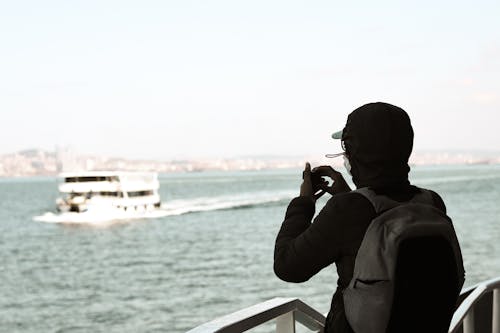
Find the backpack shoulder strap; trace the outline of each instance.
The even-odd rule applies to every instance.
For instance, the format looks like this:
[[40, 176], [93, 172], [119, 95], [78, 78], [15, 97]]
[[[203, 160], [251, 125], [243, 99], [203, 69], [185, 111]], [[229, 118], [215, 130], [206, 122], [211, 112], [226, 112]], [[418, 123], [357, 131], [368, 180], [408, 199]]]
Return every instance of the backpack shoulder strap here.
[[384, 195], [377, 195], [374, 191], [367, 187], [363, 187], [353, 191], [362, 195], [371, 203], [375, 210], [377, 215], [383, 212], [396, 207], [403, 204], [410, 203], [414, 203], [430, 205], [434, 205], [434, 199], [431, 192], [427, 190], [419, 188], [421, 193], [417, 193], [411, 200], [404, 202], [400, 202], [392, 199]]

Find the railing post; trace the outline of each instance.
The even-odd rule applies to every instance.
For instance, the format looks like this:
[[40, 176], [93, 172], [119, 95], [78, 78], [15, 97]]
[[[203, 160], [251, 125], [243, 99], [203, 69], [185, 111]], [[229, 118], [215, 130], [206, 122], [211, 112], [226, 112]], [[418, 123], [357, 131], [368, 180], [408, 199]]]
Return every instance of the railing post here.
[[295, 311], [292, 311], [287, 313], [276, 318], [276, 333], [295, 333]]
[[470, 310], [465, 317], [463, 321], [463, 332], [466, 333], [475, 333], [474, 318], [474, 308], [471, 308]]
[[492, 333], [500, 333], [500, 288], [497, 288], [493, 290], [493, 295], [492, 314]]

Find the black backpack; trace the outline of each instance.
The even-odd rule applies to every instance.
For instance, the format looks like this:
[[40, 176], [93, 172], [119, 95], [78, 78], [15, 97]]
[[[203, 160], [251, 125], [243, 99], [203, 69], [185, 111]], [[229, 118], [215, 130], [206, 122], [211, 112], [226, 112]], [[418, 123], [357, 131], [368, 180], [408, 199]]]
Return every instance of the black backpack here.
[[464, 271], [462, 257], [458, 241], [450, 218], [432, 205], [434, 201], [431, 192], [423, 189], [407, 202], [398, 202], [376, 193], [368, 188], [362, 188], [355, 191], [365, 197], [372, 203], [377, 215], [368, 227], [356, 256], [353, 278], [343, 294], [346, 317], [355, 333], [412, 332], [446, 332], [453, 313], [456, 300], [464, 282]]

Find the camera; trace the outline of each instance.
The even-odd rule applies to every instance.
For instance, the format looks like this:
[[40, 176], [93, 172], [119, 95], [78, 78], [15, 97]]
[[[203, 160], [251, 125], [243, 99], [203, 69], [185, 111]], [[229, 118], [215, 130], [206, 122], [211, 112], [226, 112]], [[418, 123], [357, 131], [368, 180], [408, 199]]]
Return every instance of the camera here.
[[314, 190], [318, 190], [319, 189], [318, 186], [319, 185], [325, 182], [325, 179], [319, 174], [315, 172], [311, 172], [311, 179], [312, 185]]

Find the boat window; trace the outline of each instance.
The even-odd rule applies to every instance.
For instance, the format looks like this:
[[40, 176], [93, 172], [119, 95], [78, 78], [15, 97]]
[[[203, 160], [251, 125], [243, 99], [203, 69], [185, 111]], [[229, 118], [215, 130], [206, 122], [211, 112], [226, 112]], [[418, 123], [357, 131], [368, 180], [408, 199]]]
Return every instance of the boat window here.
[[154, 194], [152, 190], [147, 190], [143, 191], [138, 191], [128, 192], [128, 196], [130, 197], [134, 197], [147, 196], [152, 195]]
[[66, 177], [65, 180], [66, 183], [83, 182], [96, 182], [109, 181], [110, 177], [100, 176], [83, 176], [81, 177]]
[[118, 192], [108, 191], [103, 191], [99, 192], [100, 197], [101, 196], [108, 197], [119, 197], [119, 193]]
[[67, 194], [66, 197], [71, 199], [72, 198], [79, 196], [87, 197], [88, 198], [96, 196], [107, 197], [123, 197], [123, 192], [109, 191], [99, 191], [95, 192], [92, 191], [88, 192], [72, 192]]

